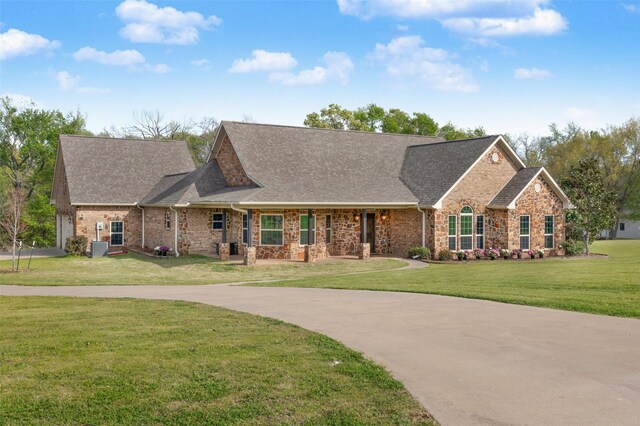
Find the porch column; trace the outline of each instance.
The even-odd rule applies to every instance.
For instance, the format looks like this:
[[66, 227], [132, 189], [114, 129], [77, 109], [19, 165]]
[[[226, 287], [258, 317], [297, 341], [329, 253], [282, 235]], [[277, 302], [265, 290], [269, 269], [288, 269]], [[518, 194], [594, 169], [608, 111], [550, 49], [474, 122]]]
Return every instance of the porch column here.
[[361, 226], [360, 240], [360, 244], [358, 248], [358, 255], [359, 259], [364, 260], [369, 259], [370, 255], [370, 245], [367, 241], [367, 209], [362, 209], [361, 214], [360, 226]]
[[252, 209], [247, 209], [247, 247], [245, 247], [244, 256], [244, 264], [248, 266], [252, 266], [256, 264], [256, 249], [252, 243]]
[[222, 219], [223, 223], [222, 234], [222, 243], [227, 243], [227, 209], [223, 209], [222, 212]]
[[362, 209], [361, 213], [361, 217], [360, 242], [363, 243], [367, 243], [367, 209]]

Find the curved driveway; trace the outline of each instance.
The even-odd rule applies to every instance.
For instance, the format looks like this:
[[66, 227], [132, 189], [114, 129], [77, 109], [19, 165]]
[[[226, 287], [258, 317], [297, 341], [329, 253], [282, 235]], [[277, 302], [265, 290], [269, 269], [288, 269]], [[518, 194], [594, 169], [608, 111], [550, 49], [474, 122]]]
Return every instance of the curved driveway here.
[[575, 425], [598, 424], [637, 425], [640, 421], [640, 320], [610, 317], [450, 297], [420, 294], [320, 289], [213, 286], [111, 286], [89, 287], [36, 287], [0, 286], [0, 295], [47, 295], [97, 297], [127, 297], [195, 301], [280, 319], [328, 335], [365, 354], [388, 368], [427, 409], [443, 424], [542, 424]]

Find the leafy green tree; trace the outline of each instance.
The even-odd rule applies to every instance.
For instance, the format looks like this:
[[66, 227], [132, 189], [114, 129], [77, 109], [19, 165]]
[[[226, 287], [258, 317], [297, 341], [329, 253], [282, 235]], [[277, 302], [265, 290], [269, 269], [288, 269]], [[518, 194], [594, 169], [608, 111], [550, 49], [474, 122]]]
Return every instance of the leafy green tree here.
[[360, 108], [354, 111], [354, 118], [358, 121], [366, 124], [368, 131], [376, 132], [381, 131], [382, 122], [384, 118], [386, 113], [384, 108], [378, 106], [372, 103], [365, 108]]
[[55, 207], [48, 204], [54, 170], [57, 147], [60, 134], [71, 134], [88, 133], [85, 128], [85, 119], [79, 112], [64, 114], [57, 110], [49, 110], [37, 109], [34, 104], [23, 108], [17, 108], [9, 97], [2, 97], [0, 101], [0, 173], [4, 175], [6, 184], [25, 192], [26, 204], [22, 218], [30, 227], [20, 236], [27, 241], [34, 241], [40, 246], [52, 245], [55, 241]]
[[589, 255], [589, 243], [602, 229], [610, 229], [615, 222], [616, 208], [616, 193], [606, 189], [603, 176], [596, 158], [581, 159], [575, 166], [571, 167], [568, 173], [561, 181], [561, 185], [575, 207], [575, 214], [571, 217], [576, 227], [583, 232], [583, 236], [586, 248], [586, 254]]
[[367, 123], [356, 118], [354, 112], [343, 108], [337, 104], [330, 104], [327, 108], [323, 108], [320, 112], [320, 114], [313, 112], [315, 113], [308, 114], [304, 122], [304, 126], [319, 128], [324, 128], [344, 130], [361, 130], [365, 131], [370, 130]]
[[483, 127], [479, 126], [473, 129], [469, 128], [465, 129], [456, 127], [455, 125], [448, 121], [445, 125], [440, 128], [438, 134], [443, 137], [447, 140], [453, 140], [486, 136], [486, 132]]

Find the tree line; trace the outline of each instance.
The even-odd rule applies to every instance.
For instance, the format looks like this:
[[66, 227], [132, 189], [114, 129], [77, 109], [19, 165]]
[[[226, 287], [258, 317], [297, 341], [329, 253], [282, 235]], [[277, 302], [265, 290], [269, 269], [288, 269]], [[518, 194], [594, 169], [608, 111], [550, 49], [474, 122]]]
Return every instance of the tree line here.
[[[19, 109], [9, 96], [0, 99], [0, 243], [9, 248], [18, 236], [27, 242], [35, 241], [38, 246], [52, 246], [55, 242], [55, 206], [49, 205], [59, 134], [93, 135], [86, 127], [86, 120], [80, 111], [66, 113], [56, 110], [46, 110], [30, 105]], [[587, 229], [593, 238], [595, 228], [616, 230], [615, 215], [640, 219], [640, 119], [634, 118], [624, 123], [597, 130], [587, 130], [570, 123], [564, 130], [552, 123], [548, 135], [537, 137], [526, 135], [505, 135], [529, 166], [544, 165], [572, 197], [585, 196], [570, 191], [571, 186], [588, 185], [583, 178], [581, 183], [569, 182], [578, 169], [578, 176], [602, 180], [602, 194], [614, 194], [611, 204], [615, 213], [609, 214], [604, 207], [598, 209], [608, 220], [589, 220], [581, 222], [574, 231], [577, 235]], [[441, 126], [425, 112], [408, 113], [399, 109], [385, 109], [374, 104], [353, 110], [344, 109], [335, 103], [307, 115], [303, 125], [311, 127], [436, 136], [450, 140], [487, 135], [483, 127], [463, 128], [448, 122]], [[143, 111], [134, 115], [130, 124], [120, 128], [112, 127], [101, 131], [97, 136], [186, 141], [196, 166], [203, 164], [208, 156], [219, 124], [215, 117], [179, 121], [167, 119], [158, 111]], [[588, 219], [584, 212], [575, 222], [579, 219]], [[243, 121], [254, 121], [249, 116]], [[588, 173], [583, 167], [592, 167]]]

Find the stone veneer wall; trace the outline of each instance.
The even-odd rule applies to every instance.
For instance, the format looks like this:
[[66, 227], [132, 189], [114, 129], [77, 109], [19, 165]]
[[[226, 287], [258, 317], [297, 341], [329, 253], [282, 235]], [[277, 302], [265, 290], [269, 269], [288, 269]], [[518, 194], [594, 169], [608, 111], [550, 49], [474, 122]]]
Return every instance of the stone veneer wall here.
[[122, 250], [127, 247], [139, 247], [141, 243], [141, 210], [136, 207], [124, 206], [103, 207], [83, 206], [77, 206], [75, 217], [75, 230], [74, 234], [77, 236], [85, 236], [89, 242], [96, 239], [96, 222], [104, 222], [104, 228], [100, 233], [100, 240], [105, 241], [109, 241], [110, 233], [110, 221], [123, 221], [124, 229], [123, 242], [123, 246], [113, 246], [109, 245], [109, 252]]
[[[544, 215], [554, 215], [554, 249], [552, 254], [561, 254], [558, 245], [565, 239], [564, 232], [565, 223], [564, 220], [564, 211], [562, 201], [547, 182], [540, 175], [530, 183], [530, 184], [517, 201], [515, 210], [510, 211], [509, 249], [519, 248], [519, 231], [520, 215], [530, 215], [530, 248], [534, 250], [544, 248]], [[540, 184], [540, 192], [535, 191], [535, 184]]]
[[224, 176], [227, 185], [232, 186], [240, 186], [251, 185], [253, 182], [248, 178], [232, 145], [228, 137], [226, 135], [221, 144], [221, 146], [215, 158]]
[[[448, 247], [448, 215], [457, 215], [457, 247], [460, 248], [460, 211], [465, 205], [469, 205], [473, 210], [474, 216], [473, 220], [475, 233], [475, 226], [476, 215], [485, 214], [485, 247], [506, 245], [504, 238], [507, 230], [494, 212], [486, 207], [496, 195], [516, 173], [519, 168], [501, 147], [495, 146], [483, 156], [464, 178], [443, 201], [443, 207], [434, 212], [434, 256], [440, 250]], [[499, 158], [497, 162], [492, 162], [491, 157], [496, 152]], [[475, 235], [474, 233], [474, 248], [475, 246]]]
[[[390, 250], [393, 255], [401, 257], [407, 257], [409, 248], [422, 245], [422, 213], [415, 209], [399, 209], [390, 211]], [[427, 235], [432, 234], [427, 227]]]

